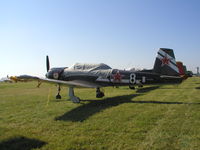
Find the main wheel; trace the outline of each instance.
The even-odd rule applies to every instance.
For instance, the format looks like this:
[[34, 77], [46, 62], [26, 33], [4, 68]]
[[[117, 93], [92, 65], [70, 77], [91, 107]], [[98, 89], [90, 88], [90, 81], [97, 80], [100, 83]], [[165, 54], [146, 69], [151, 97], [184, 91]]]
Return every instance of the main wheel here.
[[61, 95], [57, 94], [59, 95], [56, 95], [56, 99], [61, 99]]
[[129, 84], [129, 88], [133, 90], [135, 90], [135, 87], [130, 85]]
[[103, 92], [99, 92], [96, 94], [96, 98], [100, 98], [104, 97], [104, 93]]
[[138, 85], [138, 87], [143, 87], [143, 85]]

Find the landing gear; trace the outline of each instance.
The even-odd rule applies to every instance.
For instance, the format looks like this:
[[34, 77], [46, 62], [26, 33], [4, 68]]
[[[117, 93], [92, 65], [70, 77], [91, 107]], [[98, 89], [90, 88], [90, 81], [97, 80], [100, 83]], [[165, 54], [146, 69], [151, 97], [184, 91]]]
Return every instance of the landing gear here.
[[74, 90], [73, 87], [69, 87], [69, 96], [71, 101], [75, 103], [80, 103], [80, 98], [75, 96], [74, 94]]
[[37, 88], [39, 88], [42, 83], [43, 82], [39, 81], [38, 82]]
[[100, 98], [104, 97], [104, 94], [101, 90], [100, 92], [100, 88], [97, 88], [96, 91], [96, 98]]
[[61, 99], [62, 98], [60, 94], [61, 89], [59, 84], [58, 86], [58, 94], [56, 95], [56, 99]]
[[[69, 87], [69, 96], [71, 101], [75, 103], [79, 103], [80, 101], [80, 99], [74, 95], [74, 91], [73, 87]], [[61, 99], [62, 98], [60, 94], [61, 89], [59, 84], [58, 86], [58, 94], [56, 95], [56, 99]]]
[[139, 82], [136, 82], [139, 88], [142, 88], [143, 86], [143, 85], [141, 81], [137, 81]]
[[61, 99], [62, 98], [60, 94], [58, 94], [57, 96], [56, 94], [56, 99]]
[[142, 88], [144, 86], [141, 84], [139, 84], [138, 87]]
[[131, 85], [129, 85], [129, 88], [133, 90], [135, 90], [135, 86]]

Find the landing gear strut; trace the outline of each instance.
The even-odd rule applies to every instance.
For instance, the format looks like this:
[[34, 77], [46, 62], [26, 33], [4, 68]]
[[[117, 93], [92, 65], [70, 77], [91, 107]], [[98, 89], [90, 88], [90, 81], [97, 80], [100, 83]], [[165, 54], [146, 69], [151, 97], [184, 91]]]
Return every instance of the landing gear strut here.
[[73, 87], [69, 87], [69, 96], [71, 101], [75, 103], [80, 103], [80, 98], [75, 96], [74, 94], [74, 90]]
[[135, 86], [131, 85], [129, 85], [129, 88], [133, 90], [135, 90]]
[[138, 87], [142, 88], [144, 86], [141, 84], [139, 84]]
[[58, 85], [58, 94], [56, 95], [56, 99], [61, 99], [60, 91], [61, 91], [60, 85]]
[[138, 82], [138, 87], [141, 88], [143, 87], [143, 84], [140, 82]]
[[96, 98], [100, 98], [104, 97], [104, 94], [101, 90], [100, 92], [100, 88], [97, 88], [96, 91]]

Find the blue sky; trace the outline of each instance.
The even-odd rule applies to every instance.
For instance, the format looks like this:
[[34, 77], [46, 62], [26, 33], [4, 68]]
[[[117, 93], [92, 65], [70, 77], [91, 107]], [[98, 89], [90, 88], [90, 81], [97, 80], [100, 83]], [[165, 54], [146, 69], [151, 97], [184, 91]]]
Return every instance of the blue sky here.
[[157, 51], [161, 47], [171, 48], [175, 50], [176, 59], [184, 62], [188, 69], [195, 71], [195, 67], [200, 66], [200, 1], [198, 0], [14, 0], [0, 0], [0, 70], [0, 76], [26, 74], [43, 76], [46, 72], [45, 57], [48, 54], [50, 58], [51, 66], [70, 66], [77, 62], [90, 63], [106, 63], [112, 67], [121, 69], [134, 67], [137, 68], [152, 68], [153, 66]]

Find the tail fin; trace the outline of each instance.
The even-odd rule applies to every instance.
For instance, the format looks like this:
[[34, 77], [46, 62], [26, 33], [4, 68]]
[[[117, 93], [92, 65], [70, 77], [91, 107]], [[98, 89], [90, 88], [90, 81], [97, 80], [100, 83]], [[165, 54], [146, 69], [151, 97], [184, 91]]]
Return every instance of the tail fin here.
[[183, 67], [185, 74], [187, 73], [187, 68], [184, 64]]
[[176, 62], [178, 67], [180, 76], [184, 79], [186, 79], [190, 76], [192, 76], [187, 73], [187, 69], [185, 65], [183, 65], [183, 63], [179, 61], [177, 62]]
[[176, 63], [175, 56], [173, 50], [173, 49], [164, 48], [160, 48], [157, 54], [158, 54], [156, 58], [153, 70], [153, 72], [163, 75], [172, 76], [179, 76], [179, 70]]
[[186, 72], [185, 73], [184, 67], [182, 62], [178, 61], [176, 63], [179, 70], [179, 72], [180, 76], [184, 76]]

